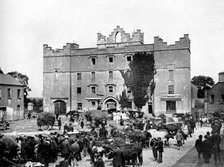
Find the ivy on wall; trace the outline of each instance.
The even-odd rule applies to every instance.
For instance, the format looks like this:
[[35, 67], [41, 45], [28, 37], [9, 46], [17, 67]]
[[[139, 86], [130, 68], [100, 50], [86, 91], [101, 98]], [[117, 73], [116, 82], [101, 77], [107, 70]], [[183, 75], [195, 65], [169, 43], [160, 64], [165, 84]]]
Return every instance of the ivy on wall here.
[[[129, 64], [130, 69], [126, 71], [122, 70], [120, 70], [120, 72], [125, 81], [125, 85], [130, 88], [131, 91], [134, 98], [134, 103], [138, 110], [142, 110], [141, 109], [151, 97], [154, 91], [155, 85], [154, 81], [155, 69], [155, 64], [154, 57], [153, 53], [142, 52], [138, 52], [133, 55], [133, 59], [132, 60]], [[150, 90], [150, 95], [149, 93]]]

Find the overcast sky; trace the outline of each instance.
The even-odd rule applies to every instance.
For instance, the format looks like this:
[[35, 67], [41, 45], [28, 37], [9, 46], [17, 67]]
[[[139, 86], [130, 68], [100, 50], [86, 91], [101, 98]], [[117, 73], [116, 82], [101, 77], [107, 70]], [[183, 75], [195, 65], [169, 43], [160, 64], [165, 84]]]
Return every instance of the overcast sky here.
[[118, 24], [128, 33], [132, 33], [136, 29], [140, 29], [144, 34], [144, 38], [145, 44], [153, 43], [154, 36], [160, 36], [167, 44], [172, 44], [185, 34], [189, 34], [191, 41], [191, 76], [200, 75], [204, 75], [212, 77], [217, 83], [218, 79], [218, 73], [224, 70], [224, 0], [124, 0], [0, 0], [0, 66], [4, 73], [12, 71], [17, 71], [27, 75], [29, 78], [29, 84], [31, 88], [30, 97], [38, 97], [42, 96], [43, 82], [43, 44], [47, 44], [55, 48], [60, 48], [68, 42], [76, 42], [81, 48], [96, 47], [97, 37], [97, 33], [100, 32], [104, 35], [108, 36]]

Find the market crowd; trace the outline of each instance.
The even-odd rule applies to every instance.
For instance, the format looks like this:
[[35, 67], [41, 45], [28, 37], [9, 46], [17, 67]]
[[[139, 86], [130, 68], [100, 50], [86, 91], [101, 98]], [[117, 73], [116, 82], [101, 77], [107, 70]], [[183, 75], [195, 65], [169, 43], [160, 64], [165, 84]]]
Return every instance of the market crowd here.
[[[177, 140], [177, 149], [180, 149], [187, 139], [187, 137], [191, 137], [196, 127], [195, 122], [191, 120], [186, 121], [187, 133], [185, 133], [181, 127], [177, 127], [169, 129], [164, 137], [154, 137], [140, 126], [140, 130], [136, 131], [132, 124], [125, 127], [125, 128], [128, 133], [121, 131], [115, 127], [108, 129], [107, 123], [103, 121], [99, 128], [92, 127], [91, 132], [82, 132], [74, 135], [73, 133], [74, 129], [71, 120], [69, 124], [64, 124], [63, 133], [56, 132], [48, 134], [41, 134], [33, 136], [27, 136], [23, 135], [17, 136], [8, 136], [0, 135], [0, 164], [6, 167], [13, 164], [23, 164], [27, 162], [39, 162], [46, 167], [48, 167], [50, 163], [55, 163], [60, 156], [62, 160], [58, 166], [70, 166], [74, 167], [79, 165], [79, 161], [82, 161], [83, 157], [89, 156], [92, 167], [105, 167], [104, 157], [111, 159], [114, 167], [124, 167], [126, 160], [134, 164], [138, 161], [140, 165], [143, 163], [142, 154], [142, 149], [145, 147], [151, 147], [155, 160], [159, 163], [163, 163], [163, 155], [164, 147], [169, 147], [169, 139], [172, 138]], [[207, 133], [203, 141], [201, 134], [195, 144], [197, 149], [199, 158], [203, 156], [205, 163], [208, 163], [212, 153], [214, 154], [215, 161], [220, 160], [220, 143], [221, 139], [218, 130], [213, 130], [211, 137], [209, 132]], [[215, 121], [214, 129], [220, 129], [220, 123]], [[121, 118], [119, 123], [123, 128], [125, 125], [123, 119]], [[61, 130], [61, 119], [59, 116], [58, 120], [59, 130]], [[85, 120], [81, 119], [80, 127], [83, 128]], [[153, 128], [156, 126], [152, 123], [148, 123], [149, 128]], [[138, 125], [142, 125], [141, 121]]]

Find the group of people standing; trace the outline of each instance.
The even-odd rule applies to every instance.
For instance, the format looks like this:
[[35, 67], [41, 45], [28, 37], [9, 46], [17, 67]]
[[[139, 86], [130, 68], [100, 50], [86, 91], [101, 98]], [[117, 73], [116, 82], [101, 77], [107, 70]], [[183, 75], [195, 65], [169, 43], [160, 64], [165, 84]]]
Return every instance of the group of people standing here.
[[161, 138], [162, 137], [157, 137], [159, 138], [153, 138], [150, 143], [150, 145], [152, 148], [153, 155], [155, 159], [155, 161], [159, 162], [157, 163], [162, 163], [163, 146], [163, 142]]
[[221, 138], [219, 133], [218, 132], [214, 132], [211, 136], [209, 131], [208, 131], [204, 137], [204, 141], [202, 135], [199, 135], [199, 138], [196, 140], [195, 145], [196, 149], [198, 153], [198, 158], [201, 158], [201, 154], [204, 160], [204, 163], [209, 163], [212, 155], [213, 153], [214, 157], [215, 163], [221, 163], [221, 159], [220, 154], [221, 150], [220, 148]]

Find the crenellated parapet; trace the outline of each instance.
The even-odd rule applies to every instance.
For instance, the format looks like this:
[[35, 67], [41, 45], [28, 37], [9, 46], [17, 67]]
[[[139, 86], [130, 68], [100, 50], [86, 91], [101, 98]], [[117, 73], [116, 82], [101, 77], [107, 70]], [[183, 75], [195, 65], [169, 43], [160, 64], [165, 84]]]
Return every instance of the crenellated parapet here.
[[175, 44], [169, 45], [167, 45], [167, 42], [164, 42], [163, 39], [162, 39], [158, 36], [154, 37], [154, 48], [155, 52], [157, 50], [165, 50], [180, 49], [189, 49], [190, 51], [190, 40], [188, 34], [184, 34], [184, 37], [180, 38], [179, 41], [175, 41]]
[[139, 45], [144, 43], [144, 33], [142, 33], [139, 29], [133, 32], [131, 37], [130, 33], [126, 33], [120, 26], [117, 26], [110, 34], [108, 37], [105, 36], [100, 33], [97, 34], [97, 46], [101, 48], [108, 47], [120, 46], [133, 45]]
[[75, 43], [66, 43], [66, 45], [61, 49], [55, 48], [57, 49], [51, 49], [53, 48], [47, 45], [49, 44], [44, 44], [43, 47], [43, 52], [44, 54], [42, 55], [47, 56], [59, 56], [66, 55], [70, 55], [71, 50], [74, 49], [79, 49], [79, 45]]

